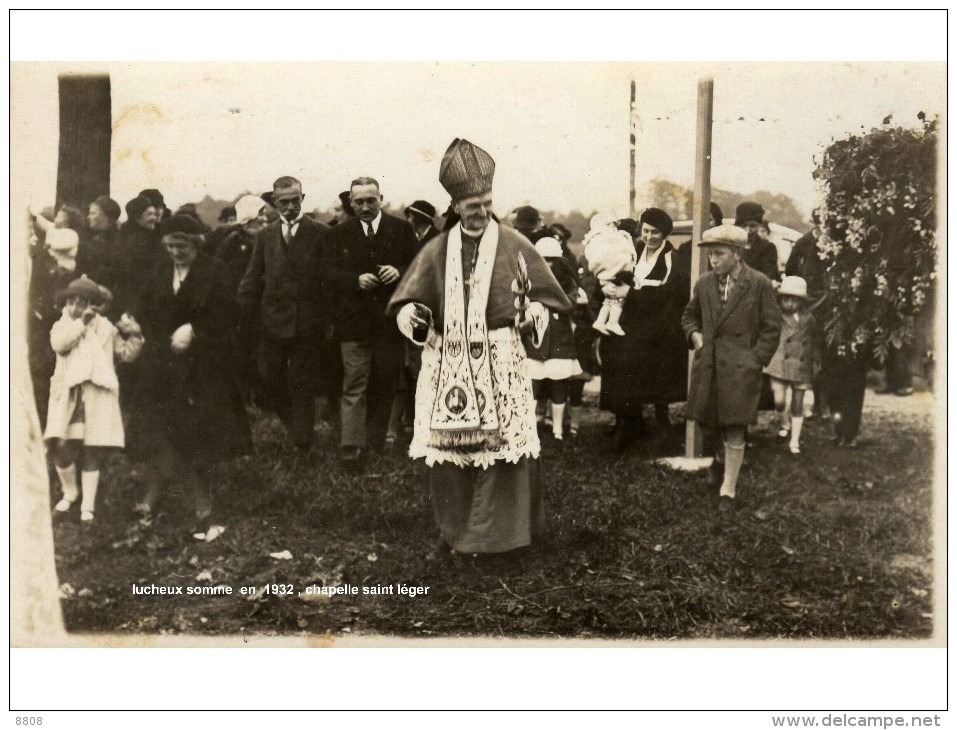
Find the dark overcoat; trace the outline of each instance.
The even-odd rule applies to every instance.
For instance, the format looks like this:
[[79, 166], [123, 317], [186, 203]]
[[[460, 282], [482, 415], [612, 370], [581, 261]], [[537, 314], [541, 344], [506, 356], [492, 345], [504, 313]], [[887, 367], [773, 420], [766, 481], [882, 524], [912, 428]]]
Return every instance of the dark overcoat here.
[[749, 236], [750, 246], [743, 258], [744, 262], [753, 269], [762, 273], [770, 279], [775, 281], [780, 280], [777, 248], [773, 243], [758, 236]]
[[712, 271], [699, 278], [681, 321], [689, 348], [693, 332], [701, 332], [704, 345], [694, 353], [686, 415], [710, 428], [749, 424], [756, 418], [762, 385], [762, 370], [771, 360], [777, 348], [781, 331], [781, 314], [771, 282], [765, 275], [743, 265], [727, 302], [722, 305], [717, 275]]
[[170, 260], [169, 254], [161, 243], [158, 229], [149, 230], [131, 221], [127, 221], [120, 229], [115, 250], [115, 265], [113, 269], [114, 288], [112, 292], [114, 299], [109, 312], [110, 319], [115, 321], [123, 312], [128, 312], [139, 319], [141, 315], [137, 310], [154, 269], [161, 264]]
[[814, 315], [806, 310], [799, 312], [797, 323], [792, 315], [782, 315], [782, 329], [779, 345], [766, 370], [767, 374], [778, 379], [799, 384], [810, 384], [819, 372], [822, 358], [820, 345], [822, 341]]
[[800, 237], [794, 244], [785, 268], [785, 276], [799, 276], [805, 279], [810, 300], [815, 305], [822, 299], [826, 292], [826, 285], [825, 278], [826, 270], [824, 265], [817, 254], [817, 240], [813, 230]]
[[[528, 358], [543, 362], [553, 359], [573, 360], [578, 356], [571, 313], [549, 311], [549, 323], [536, 347], [530, 334], [522, 337]], [[553, 274], [570, 301], [575, 302], [577, 297], [578, 283], [573, 271], [563, 257], [550, 257], [545, 259]]]
[[[102, 230], [95, 230], [85, 229], [81, 234], [76, 260], [76, 269], [77, 275], [85, 275], [98, 284], [107, 287], [114, 296], [118, 281], [117, 242], [119, 230], [115, 226]], [[116, 319], [112, 310], [109, 314], [111, 319]]]
[[236, 295], [248, 268], [254, 252], [256, 240], [254, 236], [246, 232], [240, 225], [233, 230], [221, 237], [214, 251], [211, 256], [223, 262], [229, 286]]
[[360, 290], [358, 282], [359, 276], [365, 273], [378, 274], [378, 267], [384, 265], [394, 266], [402, 276], [421, 248], [410, 223], [383, 212], [374, 240], [370, 242], [365, 233], [365, 226], [357, 217], [336, 226], [329, 232], [329, 240], [323, 265], [323, 286], [334, 293], [334, 327], [340, 341], [366, 340], [381, 335], [399, 342], [402, 338], [393, 318], [387, 318], [385, 314], [386, 307], [398, 284], [382, 285], [371, 291]]
[[247, 316], [258, 307], [261, 317], [264, 335], [273, 339], [315, 339], [325, 332], [330, 302], [320, 283], [321, 252], [324, 248], [327, 229], [305, 215], [300, 221], [293, 240], [287, 245], [282, 236], [282, 224], [278, 219], [260, 231], [257, 237], [249, 264], [239, 286], [238, 295], [240, 304]]
[[[624, 301], [619, 324], [625, 332], [625, 336], [607, 335], [601, 342], [602, 366], [601, 408], [625, 417], [641, 415], [642, 403], [667, 403], [683, 401], [687, 398], [687, 347], [681, 324], [681, 317], [689, 297], [690, 283], [671, 243], [666, 241], [655, 265], [640, 287], [631, 289]], [[637, 256], [643, 255], [644, 243], [637, 247]]]
[[[173, 292], [173, 265], [171, 259], [155, 268], [140, 303], [141, 322], [146, 342], [143, 355], [144, 377], [136, 393], [128, 438], [132, 450], [139, 458], [148, 458], [157, 435], [161, 435], [175, 451], [191, 462], [213, 463], [242, 455], [251, 451], [250, 431], [241, 395], [232, 377], [232, 335], [235, 318], [235, 296], [228, 286], [223, 264], [199, 253], [177, 293]], [[192, 325], [196, 337], [183, 354], [173, 353], [169, 341], [175, 330], [187, 323]]]
[[585, 257], [581, 255], [574, 263], [576, 277], [580, 287], [586, 294], [588, 301], [582, 304], [577, 304], [577, 291], [572, 301], [576, 302], [573, 314], [575, 346], [579, 362], [583, 370], [591, 376], [599, 375], [601, 371], [594, 346], [598, 332], [591, 327], [600, 312], [600, 302], [598, 296], [599, 287], [597, 277], [589, 270]]

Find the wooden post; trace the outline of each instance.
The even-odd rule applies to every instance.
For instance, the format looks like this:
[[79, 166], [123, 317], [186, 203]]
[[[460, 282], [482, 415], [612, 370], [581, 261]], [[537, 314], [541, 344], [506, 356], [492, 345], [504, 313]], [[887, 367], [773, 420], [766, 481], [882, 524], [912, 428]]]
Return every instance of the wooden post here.
[[636, 183], [635, 179], [636, 173], [636, 142], [637, 120], [636, 97], [636, 82], [632, 80], [630, 86], [629, 126], [630, 136], [629, 146], [630, 154], [629, 198], [629, 215], [633, 220], [636, 216]]
[[60, 120], [59, 155], [57, 175], [56, 206], [67, 204], [84, 210], [97, 196], [110, 194], [111, 133], [112, 128], [111, 91], [110, 77], [106, 75], [77, 76], [65, 74], [59, 78], [59, 98]]
[[[709, 78], [699, 79], [697, 95], [696, 149], [693, 212], [693, 231], [691, 244], [691, 270], [690, 283], [692, 294], [697, 278], [707, 271], [707, 258], [701, 255], [701, 249], [696, 245], [709, 225], [711, 189], [710, 179], [711, 171], [713, 98], [713, 80]], [[686, 426], [685, 457], [702, 457], [703, 449], [703, 438], [700, 426], [695, 420], [687, 419]], [[691, 354], [689, 352], [689, 393], [690, 389]]]

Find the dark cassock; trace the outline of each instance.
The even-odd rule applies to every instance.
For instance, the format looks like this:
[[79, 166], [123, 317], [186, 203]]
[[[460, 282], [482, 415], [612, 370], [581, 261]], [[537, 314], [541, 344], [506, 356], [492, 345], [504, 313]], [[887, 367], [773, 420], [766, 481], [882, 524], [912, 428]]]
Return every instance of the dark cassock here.
[[[539, 335], [546, 329], [550, 311], [569, 313], [573, 307], [544, 260], [525, 237], [492, 221], [490, 208], [494, 161], [483, 149], [457, 138], [443, 157], [438, 178], [460, 210], [471, 201], [482, 200], [485, 204], [483, 230], [462, 227], [470, 217], [426, 243], [407, 271], [387, 307], [402, 333], [422, 348], [422, 367], [417, 382], [414, 433], [409, 452], [412, 458], [424, 458], [430, 469], [430, 488], [435, 517], [444, 542], [460, 553], [498, 553], [529, 545], [541, 526], [542, 502], [540, 451], [531, 381], [526, 372], [526, 356], [516, 324], [517, 305], [528, 304], [526, 313]], [[521, 279], [522, 259], [527, 270], [527, 301], [523, 302], [513, 289]], [[414, 328], [413, 316], [429, 311], [432, 324], [423, 330]]]

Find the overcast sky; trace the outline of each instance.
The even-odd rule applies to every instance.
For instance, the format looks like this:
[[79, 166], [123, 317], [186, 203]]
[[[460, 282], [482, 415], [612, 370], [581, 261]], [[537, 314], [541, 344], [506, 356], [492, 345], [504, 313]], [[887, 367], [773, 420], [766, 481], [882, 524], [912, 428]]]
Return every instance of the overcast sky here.
[[912, 125], [921, 109], [931, 115], [944, 112], [944, 64], [917, 63], [821, 64], [798, 63], [696, 64], [668, 63], [395, 63], [97, 64], [15, 65], [12, 80], [15, 98], [30, 109], [36, 179], [36, 200], [48, 204], [53, 201], [57, 154], [57, 74], [77, 67], [110, 72], [114, 121], [112, 195], [122, 204], [144, 187], [160, 188], [171, 207], [209, 196], [232, 199], [242, 191], [265, 191], [277, 176], [289, 173], [303, 180], [308, 208], [327, 208], [355, 175], [372, 175], [380, 180], [386, 199], [396, 205], [424, 197], [442, 209], [449, 200], [436, 179], [441, 154], [455, 136], [465, 137], [488, 150], [497, 162], [495, 202], [500, 213], [526, 203], [550, 210], [598, 209], [626, 215], [628, 200], [629, 81], [638, 84], [637, 179], [640, 205], [646, 202], [641, 184], [657, 176], [690, 185], [693, 179], [697, 79], [714, 77], [713, 185], [744, 193], [763, 190], [790, 195], [806, 214], [814, 206], [813, 157], [833, 138], [879, 124], [886, 115]]

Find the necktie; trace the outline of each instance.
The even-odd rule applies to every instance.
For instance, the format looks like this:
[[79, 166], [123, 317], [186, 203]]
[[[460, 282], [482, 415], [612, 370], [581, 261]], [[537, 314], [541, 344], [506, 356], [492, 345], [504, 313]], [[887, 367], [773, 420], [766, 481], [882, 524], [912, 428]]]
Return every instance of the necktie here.
[[375, 234], [372, 223], [369, 223], [367, 229], [367, 239], [371, 242], [373, 242], [375, 238]]
[[729, 286], [730, 284], [730, 276], [726, 276], [719, 279], [720, 284], [721, 298], [722, 302], [727, 302]]
[[283, 237], [285, 242], [288, 245], [292, 241], [293, 235], [293, 224], [286, 221], [284, 221], [283, 229], [284, 233]]

